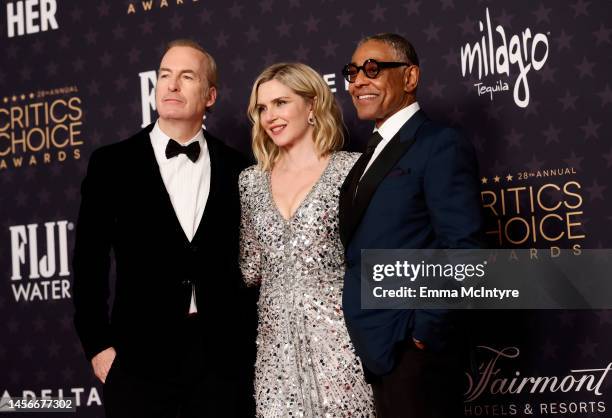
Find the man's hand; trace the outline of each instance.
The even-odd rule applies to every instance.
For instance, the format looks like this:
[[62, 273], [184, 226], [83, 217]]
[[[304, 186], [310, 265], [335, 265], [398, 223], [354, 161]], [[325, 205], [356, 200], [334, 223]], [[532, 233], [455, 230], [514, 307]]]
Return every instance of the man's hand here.
[[112, 347], [110, 347], [97, 354], [92, 358], [91, 362], [93, 367], [94, 373], [102, 383], [105, 383], [106, 378], [113, 362], [116, 356], [116, 350]]
[[413, 337], [413, 341], [415, 345], [418, 349], [423, 350], [426, 348], [425, 344], [419, 340]]

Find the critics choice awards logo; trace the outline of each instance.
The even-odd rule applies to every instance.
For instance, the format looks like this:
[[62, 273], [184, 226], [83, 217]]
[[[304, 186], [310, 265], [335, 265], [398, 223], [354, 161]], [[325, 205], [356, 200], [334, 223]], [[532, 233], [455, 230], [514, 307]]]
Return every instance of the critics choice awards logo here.
[[479, 20], [479, 30], [482, 35], [481, 39], [473, 43], [467, 43], [460, 48], [462, 76], [477, 75], [479, 82], [474, 84], [478, 95], [488, 95], [492, 101], [495, 93], [510, 91], [511, 76], [516, 76], [512, 90], [514, 100], [517, 106], [524, 108], [528, 106], [530, 99], [530, 91], [528, 75], [531, 70], [538, 71], [543, 67], [548, 57], [549, 47], [547, 35], [542, 33], [532, 33], [531, 28], [526, 28], [518, 35], [509, 36], [501, 25], [497, 25], [494, 32], [488, 8], [485, 13], [485, 24]]
[[0, 171], [57, 162], [61, 163], [71, 159], [76, 160], [80, 159], [80, 148], [84, 142], [82, 135], [83, 115], [82, 101], [77, 86], [67, 86], [53, 89], [10, 95], [0, 99]]

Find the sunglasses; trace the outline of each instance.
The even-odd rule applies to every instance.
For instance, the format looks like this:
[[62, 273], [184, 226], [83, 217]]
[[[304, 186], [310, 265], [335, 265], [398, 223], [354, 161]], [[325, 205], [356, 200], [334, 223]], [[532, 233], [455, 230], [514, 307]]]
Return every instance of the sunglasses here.
[[388, 68], [394, 68], [402, 66], [411, 66], [411, 64], [404, 62], [379, 62], [374, 59], [369, 59], [364, 62], [362, 66], [358, 66], [352, 63], [345, 65], [342, 71], [342, 74], [349, 83], [354, 83], [360, 70], [362, 70], [367, 77], [373, 79], [377, 77], [381, 69]]

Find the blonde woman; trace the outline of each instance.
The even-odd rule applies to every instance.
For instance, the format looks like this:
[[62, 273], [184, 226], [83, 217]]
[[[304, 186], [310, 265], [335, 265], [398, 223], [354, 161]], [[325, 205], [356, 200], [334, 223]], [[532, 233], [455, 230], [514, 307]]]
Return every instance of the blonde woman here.
[[362, 369], [346, 331], [341, 305], [344, 259], [338, 228], [338, 201], [341, 185], [359, 154], [340, 151], [343, 144], [343, 125], [341, 112], [330, 90], [318, 73], [306, 65], [280, 63], [265, 69], [254, 83], [247, 112], [252, 123], [252, 147], [258, 164], [242, 171], [239, 182], [242, 212], [241, 227], [241, 268], [247, 284], [260, 286], [255, 393], [258, 417], [370, 417], [374, 415], [371, 390], [364, 380]]

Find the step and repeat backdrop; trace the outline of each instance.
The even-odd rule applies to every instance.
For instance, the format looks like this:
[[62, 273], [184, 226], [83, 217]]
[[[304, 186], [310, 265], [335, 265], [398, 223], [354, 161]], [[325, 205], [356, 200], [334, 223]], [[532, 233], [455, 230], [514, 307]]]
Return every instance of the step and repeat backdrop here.
[[[531, 249], [529, 258], [555, 257], [563, 248], [579, 258], [585, 249], [610, 248], [612, 237], [612, 80], [612, 4], [609, 0], [523, 1], [514, 2], [439, 0], [426, 1], [264, 0], [144, 0], [140, 1], [2, 0], [0, 10], [0, 349], [0, 397], [75, 397], [78, 417], [103, 417], [102, 391], [83, 354], [72, 324], [72, 255], [80, 187], [91, 151], [105, 144], [120, 141], [156, 119], [154, 96], [157, 69], [165, 42], [184, 37], [196, 39], [217, 59], [220, 72], [219, 102], [205, 122], [209, 130], [235, 148], [250, 153], [249, 125], [245, 114], [252, 81], [266, 65], [281, 61], [301, 61], [320, 71], [341, 104], [350, 136], [346, 149], [361, 150], [372, 126], [357, 119], [341, 71], [361, 36], [386, 31], [398, 32], [413, 42], [422, 60], [419, 102], [429, 116], [462, 129], [472, 141], [478, 153], [487, 238], [491, 247]], [[612, 417], [612, 311], [477, 311], [471, 317], [470, 343], [475, 347], [477, 367], [466, 371], [465, 417], [523, 416]]]

